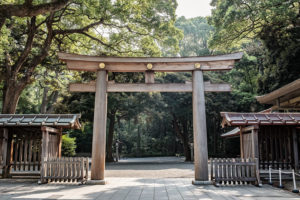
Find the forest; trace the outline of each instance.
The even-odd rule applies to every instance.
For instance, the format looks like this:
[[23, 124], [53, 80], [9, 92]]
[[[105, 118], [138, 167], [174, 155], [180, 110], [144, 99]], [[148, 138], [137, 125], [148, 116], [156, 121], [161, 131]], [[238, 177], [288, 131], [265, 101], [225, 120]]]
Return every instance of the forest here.
[[[68, 88], [69, 83], [92, 81], [96, 78], [94, 73], [68, 71], [65, 64], [58, 60], [57, 53], [64, 52], [103, 56], [140, 57], [179, 57], [215, 55], [243, 51], [244, 55], [231, 72], [204, 72], [204, 79], [213, 83], [230, 83], [233, 89], [231, 93], [205, 93], [209, 156], [213, 157], [236, 156], [239, 152], [239, 140], [221, 138], [220, 135], [227, 130], [221, 128], [221, 111], [243, 112], [256, 112], [269, 108], [256, 102], [255, 96], [265, 94], [295, 80], [300, 78], [300, 2], [295, 0], [212, 0], [212, 15], [208, 17], [197, 17], [189, 19], [175, 15], [177, 4], [176, 0], [64, 0], [57, 1], [33, 0], [2, 0], [0, 5], [0, 108], [3, 114], [24, 113], [80, 113], [82, 129], [67, 131], [63, 138], [63, 153], [70, 156], [91, 154], [94, 100], [94, 93], [69, 93]], [[191, 144], [193, 140], [192, 113], [192, 95], [188, 93], [108, 93], [106, 158], [107, 162], [113, 162], [116, 142], [120, 142], [119, 150], [122, 157], [165, 156], [184, 155], [187, 162], [191, 160]], [[155, 72], [155, 81], [159, 83], [176, 83], [191, 81], [192, 73], [161, 73]], [[121, 73], [109, 72], [109, 79], [121, 83], [135, 83], [144, 82], [144, 73]]]

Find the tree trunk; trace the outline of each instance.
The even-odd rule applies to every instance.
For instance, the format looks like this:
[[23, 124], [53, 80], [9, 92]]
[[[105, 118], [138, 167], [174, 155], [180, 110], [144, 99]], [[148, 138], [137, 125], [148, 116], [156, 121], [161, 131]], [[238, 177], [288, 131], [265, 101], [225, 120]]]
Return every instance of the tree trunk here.
[[137, 141], [137, 155], [136, 153], [137, 157], [139, 157], [141, 156], [141, 140], [140, 129], [140, 125], [138, 126]]
[[18, 102], [22, 91], [23, 91], [24, 87], [25, 86], [21, 86], [23, 87], [16, 85], [14, 81], [13, 81], [10, 80], [5, 83], [4, 82], [3, 95], [3, 101], [2, 114], [15, 114]]
[[174, 125], [174, 129], [176, 133], [180, 138], [183, 144], [184, 153], [185, 157], [185, 161], [191, 161], [191, 149], [189, 143], [188, 137], [188, 133], [184, 133], [180, 130], [177, 120], [174, 120], [173, 123]]
[[114, 133], [115, 117], [116, 111], [114, 111], [109, 115], [108, 119], [109, 117], [109, 129], [108, 133], [107, 148], [107, 153], [106, 162], [114, 162], [113, 153], [112, 155], [113, 151], [112, 153], [113, 137]]
[[48, 87], [44, 87], [43, 95], [40, 111], [43, 115], [44, 114], [47, 112], [48, 98], [48, 92], [49, 88]]

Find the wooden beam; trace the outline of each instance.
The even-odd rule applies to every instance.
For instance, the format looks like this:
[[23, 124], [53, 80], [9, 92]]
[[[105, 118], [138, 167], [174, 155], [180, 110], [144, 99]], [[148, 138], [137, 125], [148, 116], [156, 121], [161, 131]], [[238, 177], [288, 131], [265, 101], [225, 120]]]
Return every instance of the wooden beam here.
[[[124, 63], [105, 63], [105, 70], [113, 72], [143, 72], [147, 71], [147, 63], [130, 63], [132, 64]], [[152, 70], [160, 72], [187, 72], [195, 70], [195, 63], [154, 63]], [[224, 71], [233, 69], [235, 61], [230, 59], [229, 61], [225, 60], [226, 61], [218, 61], [200, 62], [201, 66], [201, 70], [206, 71]], [[99, 68], [99, 62], [79, 61], [69, 60], [71, 61], [66, 61], [68, 69], [72, 70], [83, 71], [89, 71], [96, 72]]]
[[154, 71], [146, 71], [145, 74], [145, 83], [152, 83], [153, 84], [155, 82], [154, 77], [155, 73], [154, 75]]
[[241, 129], [242, 132], [247, 132], [251, 131], [255, 129], [258, 129], [260, 127], [256, 125], [251, 125], [253, 126], [248, 126]]
[[192, 92], [192, 84], [153, 84], [150, 83], [146, 84], [108, 84], [108, 86], [107, 91], [110, 92]]
[[54, 133], [60, 133], [60, 130], [55, 128], [46, 126], [42, 126], [41, 129], [42, 131], [46, 131]]
[[287, 101], [281, 102], [278, 104], [271, 107], [272, 110], [285, 109], [294, 109], [296, 110], [300, 108], [300, 106], [296, 106], [296, 108], [294, 104], [296, 104], [300, 102], [300, 96], [297, 97], [293, 98]]
[[174, 63], [195, 62], [205, 62], [214, 61], [235, 60], [239, 60], [243, 57], [243, 52], [239, 52], [230, 54], [216, 55], [209, 56], [195, 57], [108, 57], [92, 56], [73, 54], [72, 54], [60, 52], [58, 54], [59, 59], [65, 61], [72, 60], [77, 61], [81, 61], [109, 63], [131, 63], [129, 64], [136, 63]]
[[194, 157], [195, 179], [194, 184], [202, 182], [208, 181], [208, 155], [207, 138], [206, 119], [205, 108], [204, 87], [203, 76], [203, 72], [199, 70], [200, 71], [194, 71], [193, 74], [193, 125], [194, 147]]
[[106, 144], [106, 129], [107, 107], [107, 71], [98, 71], [97, 74], [95, 101], [94, 115], [93, 130], [92, 154], [91, 179], [91, 180], [96, 181], [102, 184], [105, 184], [104, 178], [105, 166]]
[[[152, 83], [144, 84], [140, 83], [136, 84], [121, 84], [108, 82], [107, 88], [107, 92], [192, 92], [192, 83], [180, 83], [160, 84]], [[95, 82], [91, 82], [89, 83], [78, 83], [70, 84], [69, 89], [72, 92], [95, 92]], [[232, 87], [228, 84], [212, 84], [209, 82], [205, 82], [204, 87], [204, 91], [207, 92], [230, 92]]]

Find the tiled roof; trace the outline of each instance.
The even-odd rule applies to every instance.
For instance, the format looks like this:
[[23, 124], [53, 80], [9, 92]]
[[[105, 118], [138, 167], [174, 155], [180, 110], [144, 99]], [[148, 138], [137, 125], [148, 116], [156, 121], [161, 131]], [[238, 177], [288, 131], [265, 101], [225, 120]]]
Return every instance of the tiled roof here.
[[80, 115], [78, 114], [0, 114], [0, 127], [3, 126], [50, 126], [55, 127], [78, 128], [81, 126], [79, 122]]
[[221, 112], [221, 116], [223, 117], [222, 126], [236, 126], [255, 125], [300, 125], [300, 113], [239, 113], [225, 112]]

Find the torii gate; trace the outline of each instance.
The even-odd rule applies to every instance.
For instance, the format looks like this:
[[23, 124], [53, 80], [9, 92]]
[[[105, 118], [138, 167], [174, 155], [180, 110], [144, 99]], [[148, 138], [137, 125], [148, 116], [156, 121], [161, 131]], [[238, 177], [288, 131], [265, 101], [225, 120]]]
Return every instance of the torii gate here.
[[[204, 92], [231, 92], [231, 87], [227, 84], [213, 84], [203, 81], [203, 71], [212, 71], [231, 70], [235, 62], [241, 59], [243, 52], [216, 56], [194, 57], [163, 57], [159, 58], [139, 57], [102, 57], [81, 55], [62, 53], [58, 53], [59, 58], [67, 63], [68, 69], [72, 70], [97, 72], [97, 81], [84, 84], [70, 84], [70, 92], [96, 92], [95, 97], [94, 119], [93, 128], [92, 161], [91, 174], [91, 182], [94, 184], [105, 184], [105, 178], [104, 174], [105, 170], [106, 132], [107, 104], [107, 92], [193, 92], [193, 125], [194, 147], [194, 161], [195, 175], [194, 184], [205, 184], [209, 183], [208, 176], [208, 159], [207, 136], [206, 121]], [[154, 82], [154, 72], [193, 72], [192, 83], [159, 84]], [[145, 72], [145, 83], [127, 84], [108, 82], [107, 75], [108, 71], [115, 72]]]

